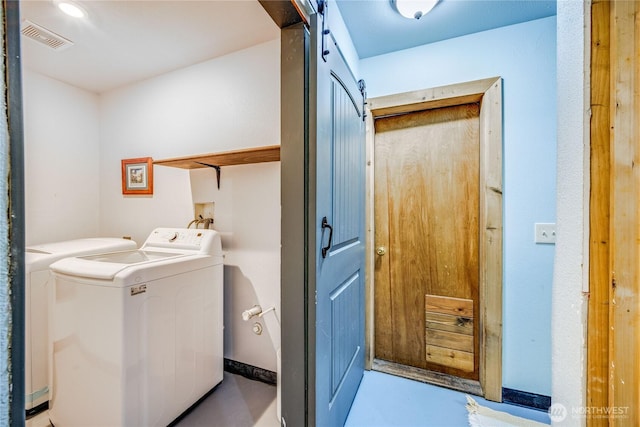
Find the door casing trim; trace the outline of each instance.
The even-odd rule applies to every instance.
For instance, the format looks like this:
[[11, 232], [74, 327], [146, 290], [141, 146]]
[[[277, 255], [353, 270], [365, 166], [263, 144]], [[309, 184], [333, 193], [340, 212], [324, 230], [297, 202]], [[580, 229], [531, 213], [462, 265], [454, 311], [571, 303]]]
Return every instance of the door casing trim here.
[[366, 309], [365, 340], [366, 352], [365, 367], [370, 370], [373, 366], [374, 352], [374, 244], [374, 170], [375, 119], [384, 117], [431, 109], [474, 103], [480, 104], [480, 189], [479, 218], [480, 244], [479, 253], [480, 275], [479, 285], [480, 305], [480, 382], [485, 399], [502, 402], [502, 298], [503, 276], [503, 230], [502, 183], [503, 172], [502, 155], [503, 150], [502, 131], [503, 127], [502, 88], [501, 76], [486, 79], [367, 99], [366, 154], [367, 167], [366, 176], [366, 275], [365, 279], [366, 295]]

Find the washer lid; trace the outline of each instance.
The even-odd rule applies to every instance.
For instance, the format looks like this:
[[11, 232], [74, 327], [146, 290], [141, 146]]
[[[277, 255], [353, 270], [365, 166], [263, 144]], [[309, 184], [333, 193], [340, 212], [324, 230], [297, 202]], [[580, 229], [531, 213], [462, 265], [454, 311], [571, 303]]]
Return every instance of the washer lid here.
[[155, 251], [136, 250], [132, 251], [119, 252], [78, 257], [68, 258], [63, 259], [51, 265], [51, 270], [57, 273], [78, 277], [108, 280], [113, 280], [119, 272], [129, 267], [143, 265], [161, 261], [189, 256], [189, 254], [185, 254]]

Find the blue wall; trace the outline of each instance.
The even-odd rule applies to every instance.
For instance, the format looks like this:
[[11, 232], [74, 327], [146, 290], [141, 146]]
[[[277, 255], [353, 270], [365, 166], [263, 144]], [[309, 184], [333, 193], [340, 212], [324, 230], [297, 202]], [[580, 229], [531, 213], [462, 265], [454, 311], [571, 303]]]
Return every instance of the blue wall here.
[[358, 65], [360, 77], [366, 80], [369, 98], [497, 76], [503, 77], [504, 102], [504, 225], [503, 382], [503, 387], [547, 395], [551, 395], [551, 289], [553, 270], [554, 245], [534, 244], [534, 222], [555, 222], [556, 197], [556, 17], [551, 17], [361, 60]]

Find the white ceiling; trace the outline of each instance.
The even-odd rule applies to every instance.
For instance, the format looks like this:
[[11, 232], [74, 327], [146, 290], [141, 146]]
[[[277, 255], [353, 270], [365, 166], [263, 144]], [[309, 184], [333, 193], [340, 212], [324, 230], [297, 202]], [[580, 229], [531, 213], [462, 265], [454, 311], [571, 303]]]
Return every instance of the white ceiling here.
[[[88, 18], [79, 20], [67, 16], [58, 10], [52, 0], [21, 0], [21, 20], [26, 19], [74, 42], [74, 46], [57, 51], [26, 37], [22, 36], [22, 58], [25, 67], [92, 92], [99, 93], [201, 62], [277, 38], [280, 30], [256, 0], [74, 0], [88, 12]], [[359, 55], [363, 58], [498, 27], [550, 16], [556, 14], [556, 0], [441, 0], [431, 13], [419, 20], [409, 20], [396, 13], [390, 0], [336, 0]]]
[[405, 18], [397, 13], [390, 0], [336, 0], [338, 6], [360, 58], [364, 58], [487, 30], [556, 15], [556, 0], [440, 0], [432, 11], [418, 20]]
[[225, 1], [221, 0], [191, 1], [144, 0], [140, 1], [108, 0], [76, 0], [89, 13], [86, 19], [71, 18], [59, 11], [51, 0], [22, 0], [21, 5], [21, 21], [26, 19], [74, 42], [73, 46], [57, 51], [26, 37], [21, 37], [23, 66], [53, 78], [96, 93], [105, 91], [201, 62], [277, 38], [281, 32], [257, 1]]

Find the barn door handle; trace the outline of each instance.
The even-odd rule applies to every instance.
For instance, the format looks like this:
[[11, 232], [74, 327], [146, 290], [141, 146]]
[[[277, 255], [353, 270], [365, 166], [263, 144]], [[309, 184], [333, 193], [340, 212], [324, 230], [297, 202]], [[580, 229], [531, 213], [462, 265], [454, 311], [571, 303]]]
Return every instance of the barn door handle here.
[[329, 228], [330, 232], [329, 233], [329, 238], [327, 246], [322, 248], [322, 257], [325, 258], [328, 252], [331, 247], [332, 243], [333, 228], [328, 222], [326, 217], [327, 216], [323, 217], [321, 226], [323, 231], [325, 230], [323, 229]]

